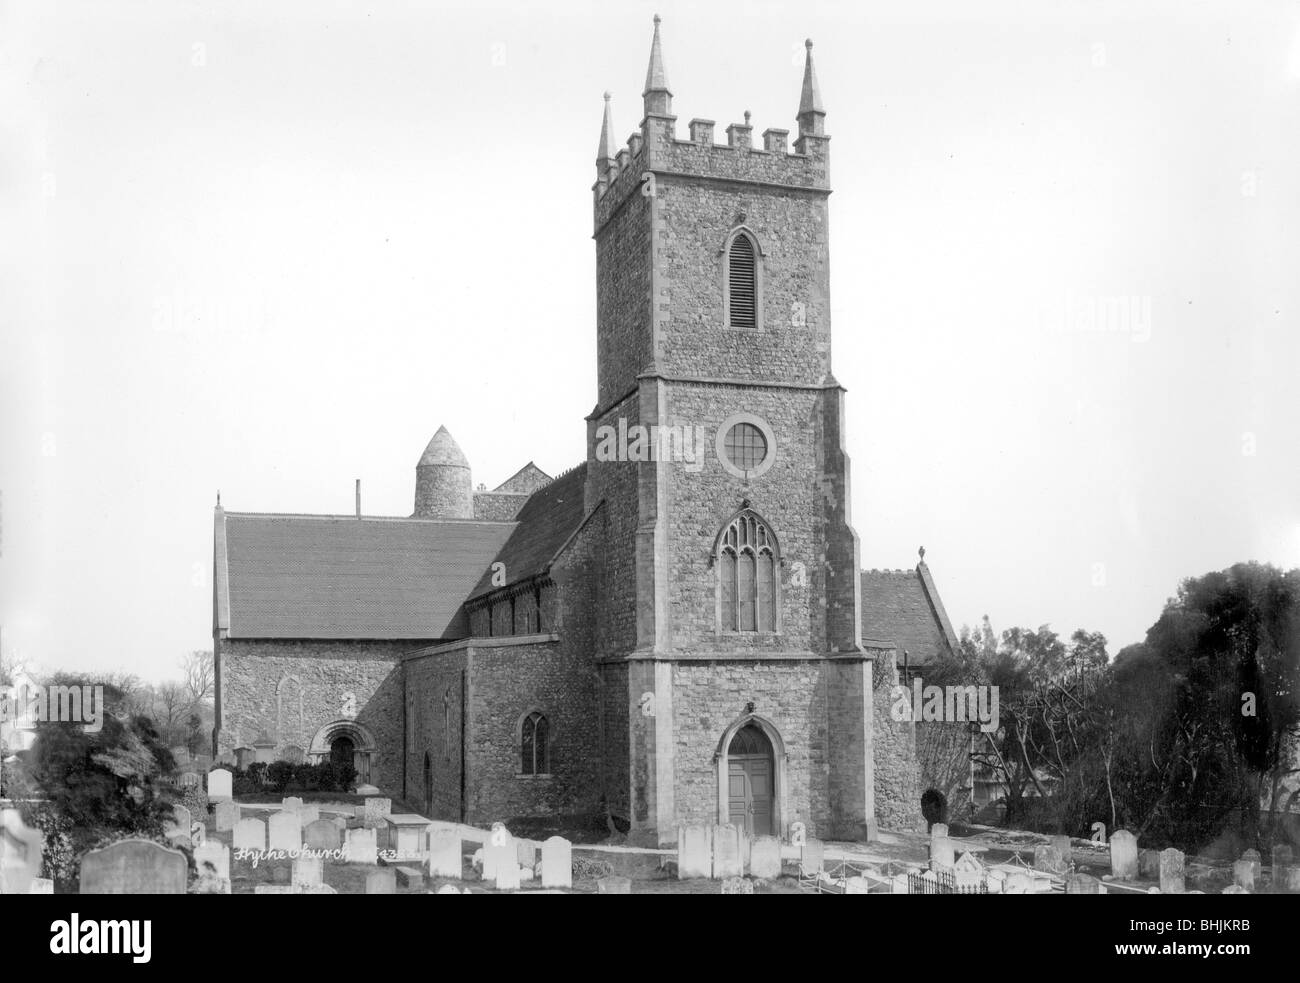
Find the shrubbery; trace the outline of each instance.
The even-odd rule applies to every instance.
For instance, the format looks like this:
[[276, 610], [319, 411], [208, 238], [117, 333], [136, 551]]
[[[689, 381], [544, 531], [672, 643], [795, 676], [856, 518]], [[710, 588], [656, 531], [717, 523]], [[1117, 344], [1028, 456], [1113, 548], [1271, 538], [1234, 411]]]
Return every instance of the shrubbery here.
[[355, 789], [357, 776], [355, 768], [351, 764], [342, 765], [327, 761], [316, 764], [295, 764], [283, 761], [269, 763], [255, 763], [243, 770], [232, 768], [232, 791], [235, 796], [264, 794], [270, 792], [289, 794], [301, 792], [331, 792], [350, 793]]

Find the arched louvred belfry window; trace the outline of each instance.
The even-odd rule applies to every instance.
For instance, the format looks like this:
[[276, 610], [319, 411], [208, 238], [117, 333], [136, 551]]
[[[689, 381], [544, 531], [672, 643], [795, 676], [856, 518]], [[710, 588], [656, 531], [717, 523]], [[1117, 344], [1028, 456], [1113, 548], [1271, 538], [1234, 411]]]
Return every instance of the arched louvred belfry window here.
[[549, 773], [548, 763], [549, 725], [546, 717], [538, 711], [533, 711], [524, 718], [521, 728], [521, 775], [539, 775]]
[[754, 241], [748, 234], [742, 232], [734, 237], [729, 248], [727, 266], [729, 327], [753, 329], [758, 326], [758, 256]]
[[764, 520], [751, 510], [745, 509], [732, 520], [719, 536], [716, 553], [719, 582], [719, 607], [720, 629], [725, 632], [776, 632], [778, 623], [777, 566], [780, 560], [776, 539]]

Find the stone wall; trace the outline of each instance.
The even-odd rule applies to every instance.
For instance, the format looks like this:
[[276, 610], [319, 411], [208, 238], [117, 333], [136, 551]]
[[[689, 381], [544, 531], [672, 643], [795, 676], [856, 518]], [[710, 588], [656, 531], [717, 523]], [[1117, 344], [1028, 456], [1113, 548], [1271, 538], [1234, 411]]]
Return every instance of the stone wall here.
[[[464, 817], [462, 802], [464, 794], [462, 741], [466, 688], [467, 646], [459, 645], [432, 655], [409, 658], [404, 664], [408, 729], [406, 745], [406, 797], [433, 819], [462, 821]], [[429, 781], [424, 780], [427, 755]]]
[[426, 643], [406, 641], [254, 640], [224, 639], [220, 643], [217, 670], [221, 678], [222, 727], [218, 752], [233, 751], [236, 746], [250, 746], [263, 733], [275, 739], [277, 758], [290, 744], [306, 750], [317, 731], [326, 724], [345, 718], [344, 696], [351, 693], [355, 702], [355, 721], [368, 731], [378, 746], [372, 761], [371, 782], [388, 791], [400, 791], [402, 778], [401, 752], [405, 714], [401, 657]]
[[896, 831], [925, 830], [927, 826], [920, 811], [921, 781], [919, 764], [917, 759], [915, 726], [911, 721], [895, 722], [890, 713], [893, 689], [899, 682], [894, 650], [880, 650], [875, 667], [874, 688], [874, 727], [875, 803], [876, 815], [880, 829]]

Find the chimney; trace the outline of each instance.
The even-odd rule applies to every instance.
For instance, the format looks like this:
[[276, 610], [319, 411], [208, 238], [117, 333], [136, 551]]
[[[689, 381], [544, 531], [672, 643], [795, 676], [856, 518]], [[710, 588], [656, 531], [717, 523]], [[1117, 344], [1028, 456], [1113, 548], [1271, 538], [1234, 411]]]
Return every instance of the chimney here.
[[361, 483], [359, 477], [355, 481], [355, 500], [356, 518], [360, 520], [362, 516], [361, 501]]

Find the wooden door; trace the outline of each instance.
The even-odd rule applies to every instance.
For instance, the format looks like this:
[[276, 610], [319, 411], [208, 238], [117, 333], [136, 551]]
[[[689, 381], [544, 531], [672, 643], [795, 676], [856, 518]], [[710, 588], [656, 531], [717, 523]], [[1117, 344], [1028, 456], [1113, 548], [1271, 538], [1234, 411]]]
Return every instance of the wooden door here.
[[774, 802], [773, 757], [770, 743], [761, 730], [751, 724], [741, 729], [732, 740], [728, 756], [728, 822], [746, 830], [751, 836], [773, 834]]

